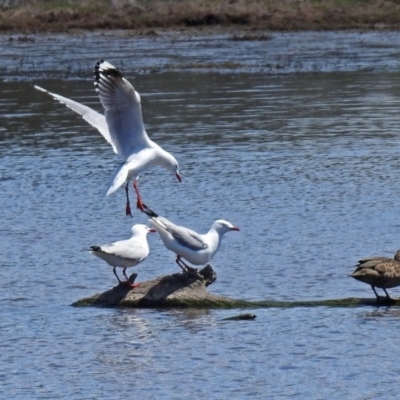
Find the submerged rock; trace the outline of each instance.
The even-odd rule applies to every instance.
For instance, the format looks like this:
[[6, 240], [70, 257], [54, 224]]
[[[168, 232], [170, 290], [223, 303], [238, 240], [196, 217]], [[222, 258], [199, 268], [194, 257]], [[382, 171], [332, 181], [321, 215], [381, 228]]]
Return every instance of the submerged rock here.
[[223, 320], [227, 321], [230, 320], [236, 321], [243, 320], [255, 320], [257, 316], [254, 314], [247, 313], [243, 314], [240, 314], [235, 316], [224, 318]]

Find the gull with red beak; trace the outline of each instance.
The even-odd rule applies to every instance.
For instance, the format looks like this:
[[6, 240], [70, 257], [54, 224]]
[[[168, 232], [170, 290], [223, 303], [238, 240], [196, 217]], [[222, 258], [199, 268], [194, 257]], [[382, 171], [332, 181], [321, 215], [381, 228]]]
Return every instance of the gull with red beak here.
[[151, 218], [149, 221], [158, 232], [166, 248], [177, 254], [176, 262], [184, 272], [195, 270], [186, 264], [182, 259], [186, 260], [192, 264], [197, 265], [203, 265], [211, 261], [211, 260], [218, 250], [223, 236], [226, 232], [233, 231], [239, 231], [238, 227], [234, 226], [229, 222], [221, 219], [214, 222], [209, 231], [205, 234], [200, 234], [187, 228], [175, 224], [163, 217], [158, 216], [157, 214], [144, 204], [142, 204], [145, 213]]
[[143, 124], [140, 95], [119, 70], [105, 60], [96, 63], [94, 70], [95, 87], [104, 109], [104, 115], [80, 103], [50, 92], [38, 86], [34, 88], [47, 93], [54, 98], [82, 116], [87, 122], [99, 130], [103, 136], [111, 145], [115, 153], [119, 155], [123, 161], [116, 170], [105, 195], [109, 195], [125, 184], [126, 200], [126, 215], [132, 216], [129, 199], [128, 188], [129, 183], [133, 178], [133, 186], [137, 195], [137, 207], [142, 210], [143, 206], [137, 185], [139, 174], [153, 166], [161, 166], [174, 174], [180, 182], [182, 181], [178, 164], [175, 158], [148, 137]]
[[[135, 224], [131, 229], [132, 234], [131, 239], [119, 241], [109, 244], [98, 246], [91, 246], [89, 252], [106, 261], [109, 265], [113, 267], [113, 272], [120, 284], [125, 284], [132, 288], [134, 288], [140, 285], [140, 283], [132, 284], [126, 274], [126, 269], [137, 265], [146, 259], [149, 254], [149, 248], [147, 240], [147, 234], [150, 232], [156, 232], [156, 230], [150, 228], [143, 224]], [[121, 281], [116, 272], [117, 267], [123, 268], [123, 274], [128, 281]]]

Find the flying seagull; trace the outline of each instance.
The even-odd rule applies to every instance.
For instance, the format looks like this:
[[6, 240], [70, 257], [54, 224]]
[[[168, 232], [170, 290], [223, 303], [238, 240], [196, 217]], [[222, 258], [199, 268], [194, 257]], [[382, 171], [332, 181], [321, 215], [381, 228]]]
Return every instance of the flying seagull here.
[[126, 196], [127, 200], [126, 207], [126, 215], [132, 216], [128, 191], [129, 182], [133, 179], [133, 184], [137, 197], [137, 207], [142, 210], [142, 203], [138, 188], [138, 178], [140, 173], [153, 166], [161, 166], [174, 174], [180, 182], [182, 181], [178, 163], [174, 157], [149, 138], [143, 125], [140, 95], [118, 69], [106, 61], [101, 60], [94, 66], [94, 83], [104, 109], [104, 115], [82, 104], [46, 90], [35, 85], [35, 88], [48, 94], [82, 116], [88, 123], [97, 128], [113, 149], [123, 161], [116, 170], [105, 195], [109, 195], [125, 184]]

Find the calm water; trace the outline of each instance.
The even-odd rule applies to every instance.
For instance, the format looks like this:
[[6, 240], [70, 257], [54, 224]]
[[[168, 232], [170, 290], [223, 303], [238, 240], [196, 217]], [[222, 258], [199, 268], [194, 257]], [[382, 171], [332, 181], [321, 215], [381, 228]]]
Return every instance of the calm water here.
[[[257, 314], [256, 321], [221, 321], [239, 310], [163, 310], [75, 309], [69, 305], [78, 299], [108, 289], [116, 283], [111, 268], [85, 251], [90, 246], [129, 237], [131, 224], [147, 220], [136, 211], [133, 220], [124, 216], [124, 194], [122, 190], [107, 198], [100, 196], [119, 161], [99, 134], [68, 109], [32, 88], [32, 82], [101, 110], [89, 75], [82, 76], [57, 62], [87, 50], [84, 62], [91, 65], [108, 51], [110, 37], [96, 37], [97, 50], [90, 47], [90, 40], [77, 37], [57, 43], [57, 37], [24, 44], [3, 36], [0, 51], [8, 56], [1, 59], [5, 82], [1, 83], [0, 165], [1, 233], [0, 260], [2, 289], [0, 293], [0, 397], [17, 399], [38, 398], [98, 399], [138, 397], [149, 399], [295, 398], [314, 399], [364, 399], [393, 398], [398, 394], [400, 309], [396, 308], [311, 308], [248, 310]], [[222, 62], [232, 45], [244, 46], [252, 55], [270, 51], [276, 57], [287, 58], [287, 48], [292, 48], [293, 66], [298, 58], [321, 66], [317, 73], [303, 66], [297, 71], [232, 70], [164, 68], [157, 73], [140, 74], [140, 68], [129, 70], [136, 49], [108, 60], [122, 66], [141, 95], [147, 133], [178, 158], [185, 181], [181, 184], [164, 170], [156, 168], [142, 175], [140, 186], [145, 202], [160, 214], [204, 233], [216, 218], [224, 218], [239, 226], [242, 231], [227, 234], [213, 262], [219, 278], [209, 289], [215, 293], [244, 299], [313, 300], [349, 297], [374, 297], [369, 287], [347, 277], [358, 258], [375, 254], [392, 256], [399, 246], [400, 144], [400, 80], [399, 49], [386, 43], [400, 43], [400, 35], [390, 33], [369, 35], [300, 34], [295, 51], [292, 35], [278, 35], [270, 41], [250, 42], [209, 39], [208, 52], [221, 55], [215, 63]], [[140, 281], [179, 270], [172, 254], [165, 250], [156, 234], [149, 238], [152, 254], [137, 269]], [[344, 62], [345, 53], [329, 58], [326, 48], [348, 48], [348, 43], [363, 41], [368, 51], [357, 53], [357, 63]], [[160, 50], [147, 65], [162, 65], [173, 49], [170, 39], [162, 49], [161, 39], [147, 40]], [[49, 66], [17, 71], [19, 51]], [[191, 45], [174, 49], [177, 60], [184, 57]], [[118, 37], [113, 44], [112, 54], [128, 44]], [[200, 59], [208, 44], [203, 42], [196, 54]], [[44, 80], [59, 73], [63, 79]], [[312, 47], [310, 37], [321, 41]]]

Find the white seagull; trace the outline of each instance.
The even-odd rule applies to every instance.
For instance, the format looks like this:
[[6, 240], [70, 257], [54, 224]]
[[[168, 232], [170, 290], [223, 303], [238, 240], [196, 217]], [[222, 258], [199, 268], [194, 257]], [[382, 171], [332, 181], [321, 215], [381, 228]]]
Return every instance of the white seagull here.
[[182, 258], [195, 265], [203, 265], [211, 261], [219, 247], [224, 234], [229, 231], [239, 231], [239, 228], [224, 220], [216, 220], [212, 225], [209, 231], [205, 234], [200, 234], [182, 226], [176, 225], [165, 218], [159, 216], [144, 204], [142, 204], [145, 213], [151, 217], [150, 222], [159, 234], [166, 248], [177, 254], [176, 263], [186, 272], [194, 269], [183, 262]]
[[[135, 284], [132, 284], [126, 274], [126, 269], [137, 265], [147, 258], [149, 254], [149, 248], [147, 240], [147, 234], [150, 232], [156, 232], [156, 230], [150, 228], [143, 224], [135, 224], [132, 228], [132, 234], [131, 239], [119, 241], [109, 244], [98, 246], [91, 246], [89, 252], [106, 261], [109, 265], [113, 267], [113, 272], [117, 278], [119, 283], [127, 284], [129, 287], [134, 288], [140, 285], [139, 283]], [[127, 281], [123, 282], [120, 280], [116, 272], [117, 267], [123, 268], [123, 273]]]
[[130, 180], [134, 178], [133, 185], [137, 195], [137, 207], [142, 210], [142, 203], [137, 185], [137, 181], [140, 173], [153, 166], [160, 166], [175, 174], [178, 180], [182, 181], [177, 160], [170, 153], [164, 150], [149, 138], [143, 125], [140, 95], [118, 69], [106, 61], [101, 60], [94, 66], [94, 74], [96, 90], [104, 109], [105, 116], [85, 105], [59, 95], [55, 94], [35, 85], [35, 88], [48, 94], [82, 116], [88, 123], [97, 128], [113, 149], [116, 154], [123, 160], [115, 172], [106, 194], [109, 195], [125, 184], [126, 198], [127, 196], [126, 215], [132, 216], [129, 202], [128, 187]]

